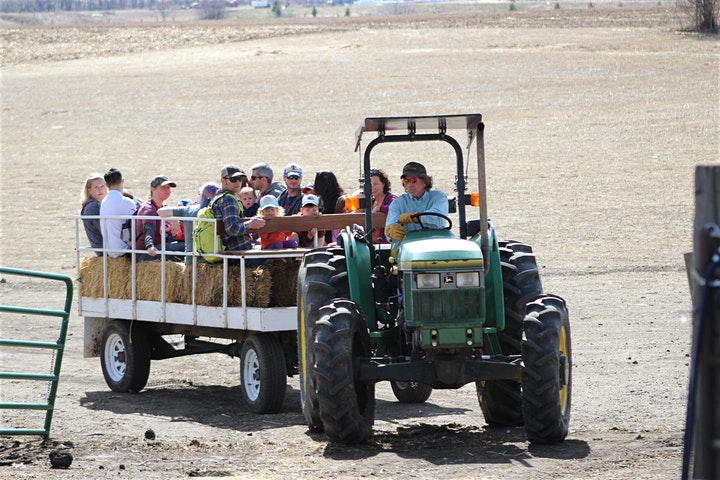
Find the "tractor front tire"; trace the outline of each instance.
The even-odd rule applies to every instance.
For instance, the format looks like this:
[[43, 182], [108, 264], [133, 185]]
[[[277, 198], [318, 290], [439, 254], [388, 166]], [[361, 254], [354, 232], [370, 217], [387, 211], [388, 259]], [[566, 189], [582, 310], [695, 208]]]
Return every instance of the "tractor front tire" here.
[[139, 393], [145, 386], [149, 377], [151, 358], [151, 344], [148, 331], [141, 322], [116, 320], [109, 323], [103, 331], [102, 342], [101, 369], [106, 382], [112, 391], [124, 393]]
[[522, 355], [524, 366], [522, 376], [523, 398], [523, 411], [527, 436], [531, 443], [550, 444], [562, 441], [568, 433], [571, 401], [571, 369], [572, 361], [569, 317], [565, 302], [562, 298], [550, 295], [544, 295], [528, 305], [528, 311], [524, 321], [524, 336], [522, 346]]
[[423, 403], [428, 400], [432, 393], [432, 387], [426, 384], [418, 382], [391, 381], [391, 387], [394, 394], [398, 401], [402, 403]]
[[338, 248], [313, 250], [305, 255], [298, 274], [298, 336], [299, 342], [298, 357], [301, 408], [307, 424], [310, 431], [319, 432], [325, 431], [320, 417], [318, 400], [315, 393], [315, 382], [312, 371], [314, 363], [313, 347], [315, 340], [315, 325], [319, 319], [319, 311], [321, 307], [326, 305], [334, 298], [344, 298], [349, 297], [349, 290], [346, 265], [342, 250]]
[[338, 299], [321, 308], [321, 318], [316, 324], [314, 349], [315, 367], [313, 372], [316, 384], [316, 393], [319, 403], [319, 412], [325, 432], [331, 441], [352, 444], [362, 443], [370, 437], [374, 420], [375, 392], [375, 383], [358, 381], [356, 369], [356, 359], [370, 356], [370, 338], [362, 315], [357, 304], [349, 300]]

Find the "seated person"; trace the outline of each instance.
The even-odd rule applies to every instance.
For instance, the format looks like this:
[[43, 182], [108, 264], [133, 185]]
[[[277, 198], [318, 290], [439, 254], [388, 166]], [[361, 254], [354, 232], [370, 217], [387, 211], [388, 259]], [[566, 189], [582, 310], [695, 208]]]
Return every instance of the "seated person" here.
[[243, 207], [243, 217], [251, 218], [257, 215], [259, 205], [258, 204], [257, 191], [253, 187], [247, 186], [240, 189], [238, 197]]
[[[135, 248], [139, 250], [147, 249], [147, 253], [139, 254], [138, 261], [154, 260], [162, 258], [158, 254], [162, 247], [162, 240], [164, 235], [166, 251], [185, 251], [185, 243], [176, 241], [172, 236], [170, 222], [165, 222], [165, 227], [163, 232], [161, 220], [140, 219], [136, 221], [136, 231]], [[150, 198], [139, 207], [137, 216], [159, 216], [158, 209], [164, 206], [164, 202], [171, 196], [171, 188], [176, 186], [175, 182], [170, 181], [165, 175], [155, 176], [150, 185], [151, 189]], [[168, 256], [167, 260], [182, 260], [176, 256]]]
[[[401, 177], [405, 189], [405, 193], [396, 198], [390, 205], [386, 221], [385, 235], [392, 240], [399, 241], [403, 239], [407, 232], [419, 230], [418, 220], [412, 216], [417, 213], [430, 212], [448, 216], [448, 199], [445, 193], [438, 191], [432, 191], [432, 177], [428, 176], [426, 169], [422, 164], [415, 162], [409, 162], [404, 166]], [[429, 216], [422, 218], [423, 226], [440, 229], [445, 227], [446, 221], [440, 217]]]
[[[323, 246], [324, 242], [325, 231], [320, 231], [316, 228], [314, 228], [309, 231], [301, 232], [297, 232], [299, 246], [303, 248], [311, 248]], [[317, 216], [321, 215], [319, 207], [319, 200], [317, 196], [310, 194], [303, 196], [302, 205], [300, 211], [297, 215], [302, 216]], [[315, 246], [315, 240], [316, 236], [318, 242]]]
[[[100, 207], [100, 215], [104, 217], [123, 216], [132, 215], [137, 209], [135, 202], [130, 198], [124, 195], [124, 179], [121, 172], [114, 168], [110, 168], [103, 176], [108, 189], [108, 193], [103, 200]], [[126, 221], [125, 219], [111, 218], [103, 218], [101, 221], [101, 230], [105, 247], [109, 250], [107, 255], [112, 258], [122, 257], [129, 254], [123, 250], [128, 250], [130, 247], [123, 239], [122, 235], [123, 225]]]
[[[199, 190], [199, 197], [197, 201], [192, 203], [186, 204], [187, 200], [181, 200], [176, 207], [161, 207], [158, 211], [158, 215], [163, 218], [171, 216], [180, 217], [196, 217], [201, 209], [208, 206], [210, 201], [213, 199], [220, 187], [215, 182], [207, 182]], [[171, 233], [174, 239], [180, 240], [180, 235], [176, 234], [181, 230], [184, 237], [185, 248], [185, 252], [189, 253], [193, 252], [193, 221], [183, 221], [181, 222], [171, 221]], [[192, 256], [186, 255], [184, 261], [188, 265], [192, 264]]]
[[[271, 249], [294, 248], [298, 248], [298, 235], [294, 232], [261, 232], [259, 234], [261, 245], [261, 249], [266, 250]], [[284, 209], [280, 206], [277, 198], [272, 195], [265, 195], [260, 200], [258, 215], [264, 219], [272, 218], [284, 215]]]
[[[100, 206], [103, 200], [107, 196], [108, 190], [103, 175], [99, 173], [89, 175], [86, 180], [81, 195], [81, 210], [80, 215], [95, 216], [100, 214]], [[100, 219], [83, 219], [82, 221], [90, 246], [98, 249], [103, 247], [103, 241], [100, 223]], [[102, 256], [102, 252], [98, 251], [95, 255]]]

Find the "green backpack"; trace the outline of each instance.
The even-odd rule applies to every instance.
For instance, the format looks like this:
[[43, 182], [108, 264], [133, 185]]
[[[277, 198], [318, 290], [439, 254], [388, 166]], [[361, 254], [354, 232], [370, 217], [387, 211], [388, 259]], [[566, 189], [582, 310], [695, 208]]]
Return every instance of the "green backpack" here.
[[[220, 235], [215, 234], [216, 229], [214, 221], [198, 221], [192, 233], [194, 245], [194, 251], [202, 255], [205, 261], [209, 263], [215, 263], [220, 262], [223, 258], [212, 255], [206, 255], [209, 253], [218, 253], [224, 251], [226, 248]], [[225, 192], [212, 199], [209, 204], [198, 211], [197, 218], [202, 219], [210, 219], [215, 220], [215, 216], [213, 207], [219, 199], [226, 195], [234, 196], [228, 192]], [[214, 249], [217, 241], [217, 250]]]

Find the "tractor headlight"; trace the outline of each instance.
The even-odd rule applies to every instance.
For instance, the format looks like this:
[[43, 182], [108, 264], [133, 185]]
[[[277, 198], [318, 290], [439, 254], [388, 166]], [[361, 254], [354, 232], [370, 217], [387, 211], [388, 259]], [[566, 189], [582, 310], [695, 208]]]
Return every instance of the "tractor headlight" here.
[[440, 288], [440, 275], [437, 273], [428, 273], [424, 274], [417, 274], [415, 278], [416, 278], [416, 284], [418, 289], [431, 289]]
[[476, 287], [480, 287], [480, 277], [479, 272], [458, 272], [456, 275], [456, 284], [458, 288]]

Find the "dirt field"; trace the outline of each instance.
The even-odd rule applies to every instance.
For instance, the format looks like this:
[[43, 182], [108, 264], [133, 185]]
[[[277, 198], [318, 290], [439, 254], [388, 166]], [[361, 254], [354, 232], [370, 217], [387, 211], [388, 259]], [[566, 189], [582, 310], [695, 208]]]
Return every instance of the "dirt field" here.
[[[357, 186], [358, 162], [352, 134], [366, 116], [481, 112], [485, 119], [490, 215], [501, 238], [514, 238], [534, 245], [545, 289], [568, 300], [573, 331], [573, 399], [570, 435], [561, 445], [537, 447], [527, 444], [522, 429], [490, 430], [485, 425], [472, 385], [457, 391], [435, 391], [426, 405], [399, 406], [386, 383], [379, 386], [375, 436], [367, 446], [338, 447], [307, 431], [299, 407], [298, 378], [291, 378], [283, 414], [252, 416], [240, 400], [237, 360], [215, 354], [153, 363], [148, 388], [136, 396], [111, 393], [104, 383], [98, 358], [82, 358], [82, 318], [72, 317], [50, 442], [43, 444], [35, 437], [0, 438], [0, 478], [132, 478], [233, 477], [237, 478], [618, 479], [666, 479], [680, 476], [692, 312], [682, 254], [692, 250], [695, 166], [720, 161], [719, 39], [679, 33], [680, 21], [673, 8], [651, 6], [554, 9], [533, 4], [535, 9], [455, 15], [373, 17], [210, 24], [8, 28], [1, 30], [2, 66], [1, 265], [75, 275], [74, 224], [80, 188], [87, 173], [118, 167], [126, 174], [128, 188], [143, 196], [151, 177], [164, 172], [179, 184], [170, 201], [193, 196], [200, 183], [217, 178], [222, 164], [268, 161], [279, 170], [288, 162], [299, 162], [309, 174], [330, 167], [349, 191]], [[388, 152], [381, 161], [395, 179], [409, 159], [425, 161], [441, 190], [452, 191], [452, 167], [443, 155], [424, 147], [414, 151]], [[56, 289], [8, 276], [0, 284], [2, 302], [61, 307], [62, 294]], [[3, 338], [49, 331], [7, 315], [0, 324]], [[67, 450], [75, 457], [69, 470], [50, 470], [49, 452]], [[2, 399], [38, 394], [18, 382], [1, 390]], [[27, 362], [42, 370], [50, 361], [30, 357]]]

